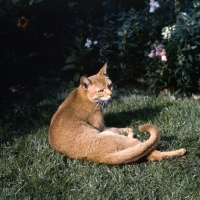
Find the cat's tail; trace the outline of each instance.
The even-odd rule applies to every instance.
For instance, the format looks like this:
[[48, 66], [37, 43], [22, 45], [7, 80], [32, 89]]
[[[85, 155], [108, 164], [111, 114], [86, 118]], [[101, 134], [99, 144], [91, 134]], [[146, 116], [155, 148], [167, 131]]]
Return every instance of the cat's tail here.
[[123, 164], [135, 162], [148, 155], [155, 149], [160, 139], [160, 133], [157, 127], [149, 124], [147, 124], [139, 127], [139, 130], [142, 132], [150, 132], [150, 138], [144, 142], [141, 142], [134, 146], [117, 152], [107, 154], [105, 157], [104, 163], [111, 164]]

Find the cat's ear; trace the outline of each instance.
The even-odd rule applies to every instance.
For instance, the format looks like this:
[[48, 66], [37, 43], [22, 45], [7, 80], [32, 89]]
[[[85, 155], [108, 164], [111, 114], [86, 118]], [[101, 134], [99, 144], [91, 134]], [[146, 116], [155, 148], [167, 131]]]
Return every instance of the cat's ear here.
[[108, 77], [107, 70], [107, 62], [106, 62], [103, 67], [102, 67], [98, 73], [99, 75]]
[[86, 90], [87, 90], [87, 89], [91, 84], [91, 82], [87, 77], [83, 76], [80, 78], [80, 83], [83, 89]]

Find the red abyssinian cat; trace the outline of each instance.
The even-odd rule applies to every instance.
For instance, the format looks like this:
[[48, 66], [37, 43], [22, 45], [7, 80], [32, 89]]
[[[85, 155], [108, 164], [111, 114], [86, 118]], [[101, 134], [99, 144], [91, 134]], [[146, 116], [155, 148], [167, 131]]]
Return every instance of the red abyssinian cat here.
[[[49, 131], [49, 137], [52, 147], [58, 151], [74, 159], [85, 159], [89, 161], [110, 164], [122, 164], [135, 162], [144, 158], [152, 161], [156, 161], [185, 155], [186, 149], [182, 149], [166, 152], [162, 152], [155, 150], [156, 147], [160, 139], [160, 135], [159, 131], [155, 126], [147, 124], [139, 127], [139, 130], [143, 132], [150, 131], [150, 138], [143, 142], [138, 141], [137, 139], [133, 138], [133, 132], [131, 128], [109, 128], [105, 127], [102, 113], [103, 107], [111, 97], [113, 89], [112, 83], [107, 74], [107, 65], [106, 63], [97, 74], [89, 77], [81, 77], [80, 82], [80, 86], [72, 91], [66, 99], [60, 106], [52, 118]], [[123, 135], [124, 131], [128, 133], [128, 137]]]

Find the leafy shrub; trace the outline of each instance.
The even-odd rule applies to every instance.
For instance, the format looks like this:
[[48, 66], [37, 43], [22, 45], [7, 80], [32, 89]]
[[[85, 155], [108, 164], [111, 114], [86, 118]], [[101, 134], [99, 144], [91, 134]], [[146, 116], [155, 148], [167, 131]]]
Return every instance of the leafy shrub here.
[[63, 69], [64, 70], [74, 70], [73, 80], [75, 81], [75, 82], [79, 80], [81, 73], [87, 65], [87, 67], [90, 66], [91, 66], [91, 62], [95, 63], [97, 59], [96, 57], [99, 55], [98, 50], [98, 46], [96, 49], [95, 47], [98, 43], [97, 41], [93, 41], [93, 42], [89, 39], [86, 40], [84, 46], [83, 38], [75, 37], [74, 44], [76, 45], [72, 48], [73, 47], [68, 47], [68, 51], [72, 52], [71, 53], [68, 57], [65, 62], [66, 64]]
[[[87, 38], [98, 41], [98, 46], [87, 48], [82, 43], [82, 48], [77, 51], [70, 49], [70, 54], [66, 61], [69, 66], [64, 68], [68, 70], [71, 66], [79, 71], [89, 67], [84, 65], [85, 59], [94, 60], [105, 61], [109, 61], [111, 67], [115, 68], [115, 73], [118, 79], [125, 81], [134, 79], [138, 70], [142, 72], [146, 71], [146, 75], [150, 80], [155, 89], [169, 88], [177, 93], [198, 88], [199, 66], [199, 14], [197, 10], [200, 3], [193, 1], [193, 8], [188, 0], [181, 1], [159, 0], [160, 8], [153, 13], [149, 13], [149, 4], [145, 9], [138, 11], [131, 9], [124, 11], [120, 6], [118, 13], [112, 14], [108, 14], [101, 18], [93, 20], [91, 16], [80, 25], [78, 34], [85, 43]], [[159, 43], [164, 45], [167, 53], [168, 62], [162, 62], [160, 58], [154, 59], [147, 58], [150, 51], [149, 46], [155, 43]], [[73, 62], [68, 61], [75, 55]]]
[[[70, 54], [66, 61], [66, 63], [71, 65], [64, 66], [64, 69], [76, 68], [78, 71], [83, 69], [85, 67], [83, 63], [87, 57], [88, 60], [87, 54], [91, 57], [90, 61], [91, 63], [92, 58], [97, 57], [101, 62], [109, 61], [109, 63], [113, 63], [114, 67], [119, 66], [118, 71], [121, 79], [130, 78], [135, 66], [139, 66], [140, 59], [143, 57], [143, 53], [141, 45], [144, 45], [147, 40], [144, 34], [144, 25], [138, 22], [142, 17], [132, 9], [127, 12], [122, 11], [117, 14], [107, 15], [102, 19], [98, 21], [94, 24], [90, 23], [88, 33], [91, 33], [87, 37], [93, 41], [98, 41], [98, 45], [91, 45], [89, 48], [83, 45], [83, 40], [86, 44], [86, 36], [84, 40], [76, 37], [74, 42], [76, 49], [68, 48]], [[97, 36], [95, 38], [95, 32]]]
[[[199, 48], [199, 2], [195, 1], [181, 0], [159, 0], [160, 7], [153, 13], [149, 13], [149, 2], [147, 2], [146, 7], [140, 10], [135, 10], [130, 6], [135, 4], [134, 2], [126, 8], [122, 8], [124, 2], [120, 0], [104, 1], [99, 0], [94, 3], [92, 0], [88, 0], [89, 4], [85, 1], [72, 0], [66, 1], [62, 0], [57, 2], [45, 0], [7, 0], [0, 0], [0, 6], [1, 30], [0, 34], [3, 38], [0, 47], [0, 52], [2, 56], [0, 63], [6, 66], [7, 61], [13, 56], [14, 61], [27, 58], [27, 55], [32, 55], [33, 43], [38, 45], [47, 47], [49, 51], [36, 49], [38, 55], [43, 58], [45, 54], [65, 56], [66, 64], [63, 69], [72, 72], [74, 82], [79, 79], [80, 74], [86, 73], [86, 74], [95, 72], [107, 60], [114, 78], [118, 80], [129, 83], [139, 75], [145, 75], [150, 80], [155, 89], [169, 88], [177, 93], [189, 90], [194, 90], [198, 89], [199, 73], [199, 61], [200, 57]], [[152, 59], [147, 57], [151, 48], [154, 47], [154, 43], [164, 44], [167, 55], [167, 62], [163, 62], [159, 57]], [[57, 47], [57, 40], [52, 43], [46, 41], [49, 35], [55, 35], [60, 39], [59, 44], [61, 46], [65, 44], [65, 50], [59, 47], [59, 52], [55, 50]], [[91, 44], [87, 46], [87, 40], [91, 40]], [[17, 8], [17, 14], [11, 10]], [[141, 8], [145, 1], [141, 1]], [[49, 17], [53, 13], [55, 17]], [[97, 40], [97, 44], [93, 43]], [[25, 13], [29, 16], [23, 15]]]
[[158, 60], [150, 60], [146, 67], [148, 78], [149, 76], [156, 89], [160, 89], [164, 87], [169, 88], [176, 93], [184, 92], [189, 91], [196, 91], [199, 87], [198, 83], [200, 75], [200, 56], [199, 48], [200, 42], [200, 36], [199, 32], [200, 30], [200, 26], [199, 19], [200, 15], [196, 10], [199, 5], [198, 1], [193, 3], [193, 8], [187, 11], [187, 13], [183, 12], [177, 11], [176, 21], [172, 24], [170, 24], [162, 29], [163, 38], [161, 41], [165, 46], [167, 53], [168, 57], [168, 61], [165, 63]]
[[[135, 75], [134, 73], [137, 69], [141, 70], [140, 64], [144, 57], [144, 50], [149, 43], [154, 40], [155, 35], [160, 35], [161, 31], [159, 22], [155, 25], [155, 29], [151, 29], [151, 21], [152, 17], [150, 15], [150, 21], [147, 15], [148, 11], [147, 9], [140, 12], [136, 12], [133, 8], [126, 12], [121, 8], [117, 14], [106, 15], [102, 18], [101, 18], [92, 21], [89, 17], [85, 22], [80, 23], [81, 19], [77, 19], [76, 25], [77, 23], [80, 26], [73, 26], [76, 31], [72, 31], [79, 37], [77, 38], [82, 38], [82, 45], [81, 49], [79, 44], [77, 47], [77, 40], [76, 38], [74, 44], [70, 43], [69, 47], [67, 48], [68, 52], [66, 63], [71, 65], [63, 67], [66, 69], [70, 69], [72, 64], [77, 66], [72, 67], [78, 70], [82, 70], [88, 66], [84, 65], [85, 59], [89, 59], [90, 56], [90, 61], [95, 57], [102, 62], [109, 61], [111, 67], [115, 68], [115, 76], [120, 79], [124, 81], [133, 79]], [[83, 41], [87, 42], [86, 41], [87, 37], [93, 41], [97, 39], [98, 43], [97, 47], [91, 46], [91, 48], [84, 47]], [[149, 37], [145, 37], [147, 32], [151, 33]], [[77, 48], [80, 50], [78, 52], [74, 49]], [[71, 46], [75, 46], [75, 48], [71, 48]]]

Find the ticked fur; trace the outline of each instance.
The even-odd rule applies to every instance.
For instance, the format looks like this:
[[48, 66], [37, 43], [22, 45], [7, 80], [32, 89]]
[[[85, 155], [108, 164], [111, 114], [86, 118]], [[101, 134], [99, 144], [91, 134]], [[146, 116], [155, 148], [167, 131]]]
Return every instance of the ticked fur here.
[[[75, 159], [85, 159], [89, 161], [110, 164], [122, 164], [135, 162], [143, 158], [154, 161], [162, 160], [167, 158], [171, 158], [184, 155], [186, 151], [183, 149], [173, 151], [165, 152], [156, 151], [155, 149], [160, 139], [160, 135], [159, 130], [155, 126], [148, 124], [139, 127], [139, 130], [143, 132], [150, 131], [150, 137], [147, 141], [141, 142], [133, 137], [134, 134], [131, 128], [107, 128], [104, 124], [103, 114], [102, 114], [104, 106], [112, 96], [113, 88], [112, 83], [107, 74], [107, 64], [105, 64], [97, 74], [89, 77], [81, 77], [79, 87], [73, 90], [66, 99], [60, 106], [52, 118], [49, 130], [49, 138], [51, 145], [55, 150]], [[124, 132], [128, 133], [128, 137], [123, 135]]]

